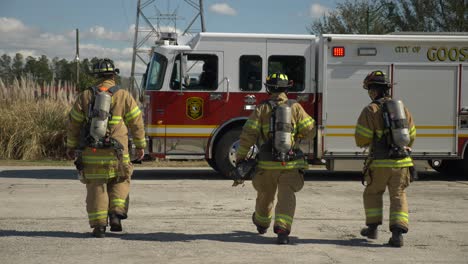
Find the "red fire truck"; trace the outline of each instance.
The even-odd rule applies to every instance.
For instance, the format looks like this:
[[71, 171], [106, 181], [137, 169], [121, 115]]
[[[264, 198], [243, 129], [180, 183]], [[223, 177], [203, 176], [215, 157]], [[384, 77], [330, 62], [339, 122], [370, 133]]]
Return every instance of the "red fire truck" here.
[[240, 133], [243, 125], [257, 104], [268, 98], [263, 82], [268, 74], [279, 71], [287, 74], [294, 84], [288, 94], [288, 98], [297, 100], [316, 121], [319, 133], [314, 141], [302, 141], [300, 147], [308, 156], [310, 161], [325, 161], [329, 170], [360, 168], [366, 153], [355, 146], [353, 135], [356, 121], [361, 110], [370, 100], [362, 89], [362, 81], [368, 72], [377, 69], [386, 72], [394, 85], [392, 91], [393, 96], [402, 99], [414, 116], [418, 133], [412, 156], [417, 160], [421, 160], [440, 171], [456, 168], [466, 170], [468, 166], [464, 159], [468, 136], [468, 36], [376, 35], [326, 35], [322, 36], [304, 35], [214, 33], [200, 33], [191, 37], [164, 40], [153, 48], [152, 57], [143, 79], [146, 129], [149, 142], [148, 152], [155, 157], [170, 159], [190, 159], [205, 158], [212, 167], [227, 176], [233, 167]]

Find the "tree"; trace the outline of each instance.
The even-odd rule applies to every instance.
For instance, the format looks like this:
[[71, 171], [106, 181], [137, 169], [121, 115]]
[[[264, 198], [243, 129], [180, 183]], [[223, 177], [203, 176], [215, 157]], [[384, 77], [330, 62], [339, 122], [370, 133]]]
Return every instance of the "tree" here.
[[387, 0], [386, 3], [394, 9], [390, 17], [391, 22], [396, 26], [396, 31], [408, 31], [431, 32], [464, 32], [468, 31], [468, 7], [468, 3], [464, 0], [409, 0]]
[[438, 28], [442, 31], [449, 32], [468, 32], [468, 1], [464, 0], [436, 0], [436, 16], [435, 23]]
[[12, 81], [12, 77], [11, 72], [12, 74], [11, 62], [11, 58], [9, 55], [5, 54], [3, 54], [0, 58], [0, 77], [4, 83], [8, 85]]
[[72, 76], [73, 72], [72, 70], [71, 63], [69, 62], [65, 59], [59, 59], [58, 57], [54, 57], [52, 61], [52, 67], [54, 72], [55, 78], [56, 81], [60, 80], [65, 81], [71, 81]]
[[312, 22], [308, 28], [311, 33], [316, 34], [330, 33], [371, 34], [382, 34], [394, 32], [468, 32], [468, 1], [464, 0], [379, 0], [375, 1], [353, 0], [355, 1], [347, 0], [344, 3], [338, 4], [335, 10], [325, 15], [320, 19]]
[[39, 81], [42, 81], [42, 85], [44, 82], [49, 83], [52, 81], [53, 77], [53, 73], [49, 64], [49, 60], [47, 56], [46, 55], [42, 55], [39, 59], [38, 61], [37, 68], [37, 73]]
[[[97, 81], [91, 71], [92, 63], [89, 59], [86, 58], [81, 62], [80, 67], [80, 81], [78, 87], [81, 90], [85, 89], [92, 86], [96, 84]], [[94, 58], [92, 58], [96, 61], [98, 59]]]
[[[46, 55], [43, 55], [37, 58], [35, 57], [29, 56], [25, 59], [21, 53], [17, 53], [13, 59], [7, 54], [3, 54], [0, 58], [0, 77], [5, 84], [8, 85], [12, 83], [14, 78], [18, 78], [26, 75], [30, 76], [41, 85], [52, 83], [57, 83], [60, 81], [68, 81], [76, 84], [76, 62], [55, 57], [50, 61]], [[98, 61], [99, 58], [95, 57], [91, 59], [86, 58], [79, 63], [80, 71], [80, 80], [76, 87], [81, 90], [82, 90], [97, 84], [98, 80], [92, 72], [92, 65]], [[125, 78], [118, 76], [116, 78], [116, 82], [119, 83]]]
[[14, 78], [19, 79], [23, 74], [24, 62], [24, 58], [22, 54], [20, 53], [16, 53], [12, 64], [12, 73], [14, 77]]
[[435, 11], [436, 9], [436, 0], [391, 0], [387, 1], [389, 8], [389, 20], [395, 27], [395, 31], [408, 32], [432, 32], [437, 31], [437, 27], [435, 23], [436, 15]]
[[345, 2], [337, 4], [336, 10], [324, 15], [322, 18], [315, 21], [308, 27], [309, 32], [316, 34], [332, 33], [337, 34], [382, 34], [390, 32], [393, 28], [391, 24], [389, 24], [385, 14], [389, 10], [385, 6], [388, 2], [380, 1], [370, 2], [363, 0], [346, 0]]

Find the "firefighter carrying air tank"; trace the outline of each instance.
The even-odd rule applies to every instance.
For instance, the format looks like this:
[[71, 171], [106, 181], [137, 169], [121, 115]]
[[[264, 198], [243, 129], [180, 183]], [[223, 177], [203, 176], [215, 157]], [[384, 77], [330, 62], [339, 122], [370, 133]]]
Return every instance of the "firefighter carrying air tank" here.
[[382, 71], [373, 71], [364, 79], [363, 88], [367, 90], [372, 102], [362, 110], [357, 122], [355, 133], [356, 145], [360, 147], [370, 147], [369, 155], [365, 163], [364, 174], [364, 179], [367, 184], [363, 194], [367, 228], [362, 229], [361, 234], [371, 239], [377, 239], [377, 227], [382, 224], [383, 216], [383, 205], [382, 196], [388, 186], [390, 198], [390, 229], [392, 233], [389, 244], [395, 247], [403, 246], [403, 234], [408, 232], [409, 217], [405, 189], [410, 183], [410, 171], [413, 171], [413, 162], [410, 153], [416, 134], [416, 129], [411, 114], [401, 101], [390, 98], [389, 92], [391, 85]]
[[[252, 216], [252, 220], [259, 234], [265, 234], [272, 220], [274, 201], [276, 192], [278, 189], [278, 201], [275, 208], [273, 229], [277, 236], [277, 244], [289, 244], [289, 233], [290, 233], [295, 211], [296, 203], [295, 193], [301, 190], [304, 184], [303, 172], [308, 166], [303, 154], [298, 147], [300, 138], [313, 138], [315, 132], [314, 127], [314, 121], [304, 110], [300, 104], [293, 100], [288, 100], [286, 93], [291, 84], [285, 74], [279, 73], [274, 73], [267, 77], [265, 85], [270, 96], [268, 100], [258, 105], [245, 124], [240, 137], [240, 144], [237, 153], [237, 166], [242, 166], [246, 159], [250, 148], [255, 145], [260, 146], [260, 150], [257, 156], [258, 163], [256, 166], [252, 182], [257, 192], [255, 211]], [[236, 183], [240, 183], [244, 179], [237, 179]]]
[[114, 81], [118, 70], [108, 58], [97, 61], [93, 66], [92, 72], [99, 78], [99, 83], [95, 86], [88, 89], [79, 94], [69, 114], [69, 124], [67, 134], [67, 155], [70, 159], [74, 159], [78, 170], [80, 181], [86, 184], [87, 190], [86, 205], [90, 226], [94, 229], [92, 234], [96, 237], [104, 237], [108, 220], [111, 231], [122, 231], [121, 219], [127, 219], [129, 196], [130, 180], [133, 170], [128, 150], [128, 133], [130, 129], [136, 149], [136, 158], [141, 159], [144, 154], [144, 149], [146, 145], [143, 121], [141, 112], [134, 98], [125, 90], [119, 88]]

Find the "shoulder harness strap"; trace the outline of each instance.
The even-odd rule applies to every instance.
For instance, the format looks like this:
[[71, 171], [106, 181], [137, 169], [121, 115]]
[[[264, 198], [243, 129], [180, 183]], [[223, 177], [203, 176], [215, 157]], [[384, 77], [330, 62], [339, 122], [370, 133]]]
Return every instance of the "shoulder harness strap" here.
[[108, 91], [111, 95], [115, 94], [119, 89], [120, 91], [120, 86], [118, 85], [116, 85], [108, 89]]
[[297, 103], [297, 100], [293, 99], [288, 99], [287, 102], [288, 106], [291, 107], [296, 103]]

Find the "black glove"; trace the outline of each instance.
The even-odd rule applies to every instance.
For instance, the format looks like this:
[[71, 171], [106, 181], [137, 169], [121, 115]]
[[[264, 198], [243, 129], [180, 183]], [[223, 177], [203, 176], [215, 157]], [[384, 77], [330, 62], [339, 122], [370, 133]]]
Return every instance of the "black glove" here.
[[234, 181], [233, 185], [231, 186], [236, 186], [240, 184], [243, 184], [246, 179], [251, 177], [255, 169], [256, 164], [256, 160], [254, 159], [250, 159], [248, 160], [244, 160], [237, 162], [235, 169], [231, 172], [231, 176]]

